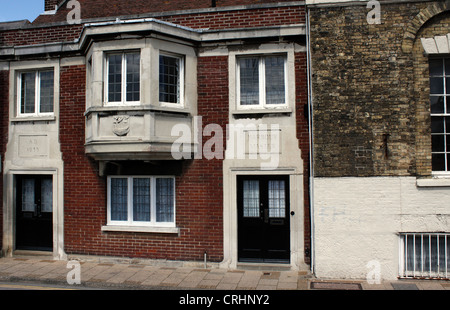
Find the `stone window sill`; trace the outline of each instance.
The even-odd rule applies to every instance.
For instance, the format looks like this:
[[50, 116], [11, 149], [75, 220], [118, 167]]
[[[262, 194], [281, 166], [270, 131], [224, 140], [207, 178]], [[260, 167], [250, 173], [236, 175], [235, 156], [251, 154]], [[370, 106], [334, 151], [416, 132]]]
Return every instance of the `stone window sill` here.
[[175, 234], [179, 234], [180, 230], [179, 228], [175, 227], [158, 227], [136, 226], [126, 226], [112, 225], [108, 225], [106, 226], [102, 226], [101, 230], [107, 232], [131, 232], [152, 233], [158, 233]]
[[417, 179], [416, 182], [417, 187], [450, 187], [450, 175], [443, 177], [435, 177], [427, 179]]

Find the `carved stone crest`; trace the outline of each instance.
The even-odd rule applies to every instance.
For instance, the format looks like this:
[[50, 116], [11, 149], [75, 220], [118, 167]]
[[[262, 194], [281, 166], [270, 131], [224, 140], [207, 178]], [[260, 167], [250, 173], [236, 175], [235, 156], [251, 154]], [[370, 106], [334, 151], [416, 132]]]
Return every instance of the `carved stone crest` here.
[[123, 136], [127, 135], [130, 129], [129, 122], [129, 116], [127, 115], [118, 115], [113, 117], [113, 132], [118, 136]]

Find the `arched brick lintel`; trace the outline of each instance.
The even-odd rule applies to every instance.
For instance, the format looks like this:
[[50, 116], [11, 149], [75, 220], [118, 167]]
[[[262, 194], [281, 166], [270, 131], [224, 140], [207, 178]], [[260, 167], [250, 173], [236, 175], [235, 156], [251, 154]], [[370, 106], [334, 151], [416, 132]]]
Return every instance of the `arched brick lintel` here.
[[416, 36], [421, 27], [429, 20], [435, 16], [446, 11], [450, 11], [450, 0], [435, 2], [429, 4], [426, 8], [421, 10], [412, 20], [405, 29], [402, 45], [402, 51], [405, 53], [411, 53]]

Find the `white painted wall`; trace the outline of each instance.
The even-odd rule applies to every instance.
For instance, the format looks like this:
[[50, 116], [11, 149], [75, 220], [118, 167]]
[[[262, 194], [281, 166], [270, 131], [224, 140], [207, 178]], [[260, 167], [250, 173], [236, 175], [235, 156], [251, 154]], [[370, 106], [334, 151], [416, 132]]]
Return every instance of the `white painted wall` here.
[[315, 269], [317, 277], [365, 279], [369, 271], [374, 270], [367, 267], [368, 262], [375, 260], [380, 263], [381, 279], [397, 279], [399, 268], [399, 232], [450, 232], [450, 187], [440, 186], [433, 186], [433, 179], [426, 186], [417, 186], [416, 177], [349, 177], [347, 178], [314, 178], [314, 225]]

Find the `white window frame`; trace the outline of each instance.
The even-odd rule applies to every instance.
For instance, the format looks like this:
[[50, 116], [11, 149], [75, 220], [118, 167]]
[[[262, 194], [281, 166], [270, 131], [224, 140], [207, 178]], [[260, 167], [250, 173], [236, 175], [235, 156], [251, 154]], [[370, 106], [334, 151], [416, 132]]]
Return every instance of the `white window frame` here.
[[[176, 199], [175, 195], [176, 191], [175, 177], [171, 176], [108, 176], [107, 181], [107, 225], [118, 226], [141, 227], [175, 227], [176, 219]], [[174, 186], [173, 187], [173, 222], [156, 222], [156, 179], [160, 179], [162, 178], [173, 179]], [[133, 221], [133, 180], [139, 178], [150, 178], [150, 222], [142, 221]], [[127, 201], [127, 221], [115, 221], [111, 220], [111, 179], [114, 178], [127, 179], [127, 188], [128, 192]]]
[[[280, 108], [285, 109], [288, 105], [288, 82], [287, 53], [278, 53], [276, 54], [258, 54], [240, 55], [236, 55], [236, 105], [238, 110], [270, 109], [275, 109]], [[265, 88], [266, 84], [265, 69], [265, 58], [269, 57], [271, 56], [282, 56], [284, 59], [284, 78], [285, 100], [284, 104], [266, 104], [266, 93]], [[240, 94], [240, 69], [239, 60], [247, 58], [259, 58], [258, 66], [259, 64], [259, 104], [255, 105], [241, 105]]]
[[[184, 58], [185, 58], [183, 55], [175, 54], [168, 52], [164, 51], [160, 51], [158, 57], [158, 100], [161, 106], [168, 107], [178, 107], [176, 108], [184, 107], [185, 85], [185, 62]], [[178, 102], [176, 103], [159, 101], [160, 91], [159, 86], [160, 82], [159, 77], [160, 56], [163, 56], [170, 57], [178, 59], [180, 63], [179, 80], [179, 95]]]
[[[22, 118], [23, 117], [43, 117], [54, 116], [55, 106], [56, 91], [55, 82], [56, 77], [55, 76], [55, 71], [53, 67], [48, 68], [41, 68], [29, 70], [22, 70], [18, 71], [17, 78], [17, 108], [16, 106], [17, 112], [17, 116]], [[21, 113], [22, 88], [22, 73], [35, 73], [35, 113]], [[47, 72], [52, 70], [53, 74], [53, 112], [40, 112], [41, 105], [40, 104], [40, 93], [41, 89], [40, 84], [40, 72]]]
[[[104, 62], [105, 66], [104, 73], [104, 85], [105, 83], [104, 92], [104, 102], [106, 106], [132, 106], [141, 104], [142, 96], [142, 54], [141, 50], [134, 50], [111, 51], [104, 51]], [[135, 53], [139, 53], [140, 57], [139, 74], [140, 79], [139, 92], [140, 101], [127, 101], [126, 98], [127, 76], [126, 71], [127, 73], [126, 56], [128, 54], [132, 54]], [[122, 60], [121, 63], [122, 66], [121, 71], [121, 101], [109, 101], [109, 95], [108, 97], [109, 89], [109, 55], [121, 55]]]
[[[429, 94], [429, 98], [442, 96], [444, 99], [444, 113], [434, 113], [430, 112], [430, 117], [441, 117], [446, 118], [450, 117], [450, 111], [447, 110], [447, 102], [450, 98], [446, 92], [447, 85], [446, 84], [446, 80], [450, 75], [445, 71], [446, 61], [450, 61], [450, 57], [439, 57], [438, 59], [443, 59], [443, 76], [433, 76], [429, 75], [430, 83], [431, 85], [431, 78], [438, 78], [436, 77], [442, 78], [443, 88], [443, 94]], [[450, 146], [447, 145], [447, 140], [448, 139], [444, 138], [444, 152], [431, 152], [431, 155], [436, 154], [444, 154], [444, 158], [445, 170], [432, 170], [432, 175], [435, 176], [450, 177], [450, 169], [446, 169], [449, 165], [448, 161], [447, 156], [450, 152]], [[444, 123], [444, 133], [431, 133], [431, 136], [436, 135], [441, 135], [448, 136], [450, 133], [450, 129], [445, 127], [445, 120]]]

